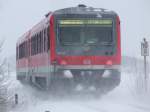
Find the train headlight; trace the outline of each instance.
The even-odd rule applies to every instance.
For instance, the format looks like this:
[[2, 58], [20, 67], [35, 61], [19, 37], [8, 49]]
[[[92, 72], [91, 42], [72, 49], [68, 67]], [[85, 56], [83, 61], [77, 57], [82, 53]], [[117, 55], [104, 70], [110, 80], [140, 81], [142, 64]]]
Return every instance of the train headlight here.
[[109, 60], [106, 62], [106, 66], [107, 65], [111, 66], [113, 64], [111, 60]]
[[67, 65], [67, 62], [63, 60], [61, 62], [62, 65]]

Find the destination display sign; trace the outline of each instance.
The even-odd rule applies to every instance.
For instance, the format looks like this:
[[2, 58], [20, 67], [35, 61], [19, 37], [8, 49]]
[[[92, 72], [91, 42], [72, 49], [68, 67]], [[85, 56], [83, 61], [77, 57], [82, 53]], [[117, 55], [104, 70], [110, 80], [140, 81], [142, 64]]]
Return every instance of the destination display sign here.
[[76, 20], [60, 20], [59, 23], [61, 25], [112, 25], [112, 20], [108, 19], [107, 20], [105, 19], [106, 20], [102, 19], [100, 20], [90, 19], [86, 20], [88, 19], [84, 20], [78, 20], [80, 19]]

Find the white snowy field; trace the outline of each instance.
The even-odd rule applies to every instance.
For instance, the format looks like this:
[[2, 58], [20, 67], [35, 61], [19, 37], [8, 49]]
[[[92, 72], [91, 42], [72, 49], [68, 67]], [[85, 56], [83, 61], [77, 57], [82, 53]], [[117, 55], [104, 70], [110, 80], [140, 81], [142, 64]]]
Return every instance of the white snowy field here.
[[136, 91], [133, 78], [135, 74], [122, 72], [122, 80], [120, 86], [119, 86], [115, 89], [106, 95], [105, 95], [100, 98], [92, 98], [88, 97], [84, 98], [83, 97], [73, 98], [69, 97], [65, 98], [60, 97], [58, 98], [54, 98], [50, 95], [47, 95], [47, 93], [44, 93], [30, 86], [25, 86], [18, 82], [15, 77], [15, 73], [13, 73], [10, 77], [9, 83], [10, 81], [9, 92], [12, 96], [16, 93], [18, 93], [19, 97], [19, 104], [17, 105], [13, 105], [10, 111], [8, 112], [43, 112], [47, 111], [54, 112], [150, 112], [150, 95], [140, 92], [142, 93], [137, 94]]

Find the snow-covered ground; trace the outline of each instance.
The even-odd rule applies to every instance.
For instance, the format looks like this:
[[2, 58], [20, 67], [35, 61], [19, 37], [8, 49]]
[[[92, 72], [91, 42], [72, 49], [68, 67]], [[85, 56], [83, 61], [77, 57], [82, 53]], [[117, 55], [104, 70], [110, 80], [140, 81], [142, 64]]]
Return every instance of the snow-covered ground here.
[[131, 77], [135, 74], [122, 72], [122, 80], [120, 86], [119, 86], [115, 89], [106, 95], [102, 96], [101, 98], [79, 97], [75, 98], [71, 97], [69, 97], [61, 98], [63, 97], [53, 98], [53, 96], [49, 95], [48, 94], [38, 90], [36, 88], [29, 86], [28, 85], [24, 86], [19, 82], [17, 81], [15, 77], [15, 73], [13, 73], [10, 77], [9, 83], [10, 81], [9, 92], [12, 96], [16, 93], [20, 94], [19, 95], [19, 104], [17, 105], [13, 105], [11, 111], [8, 112], [43, 112], [47, 111], [54, 112], [150, 112], [150, 95], [142, 93], [143, 94], [136, 94], [134, 86], [134, 82]]

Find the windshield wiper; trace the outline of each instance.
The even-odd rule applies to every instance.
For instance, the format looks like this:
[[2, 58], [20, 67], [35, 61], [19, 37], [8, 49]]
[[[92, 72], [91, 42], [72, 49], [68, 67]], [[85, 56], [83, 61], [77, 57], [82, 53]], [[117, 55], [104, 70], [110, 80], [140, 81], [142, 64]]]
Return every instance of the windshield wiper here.
[[103, 42], [99, 44], [101, 45], [108, 46], [112, 46], [114, 44], [111, 42]]
[[61, 43], [61, 45], [66, 46], [79, 45], [78, 43]]

